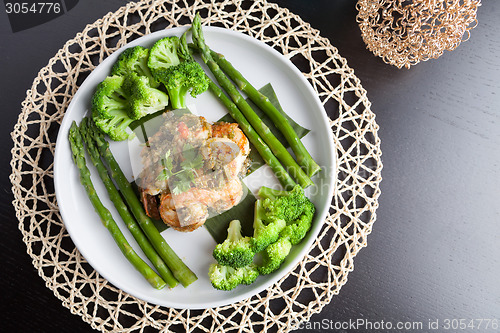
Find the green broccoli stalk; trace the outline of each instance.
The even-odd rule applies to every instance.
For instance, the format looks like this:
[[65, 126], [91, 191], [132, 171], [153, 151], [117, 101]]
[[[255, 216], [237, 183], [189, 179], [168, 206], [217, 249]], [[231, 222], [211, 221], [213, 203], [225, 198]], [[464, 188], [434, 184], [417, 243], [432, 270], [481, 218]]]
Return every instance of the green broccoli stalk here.
[[233, 268], [228, 266], [224, 266], [218, 263], [214, 263], [210, 265], [208, 275], [210, 280], [214, 288], [219, 290], [228, 291], [233, 289], [237, 287], [238, 285], [243, 284], [249, 285], [255, 281], [259, 275], [258, 267], [253, 263], [244, 267], [240, 268]]
[[119, 141], [129, 138], [130, 134], [127, 130], [128, 126], [133, 120], [128, 115], [128, 96], [123, 87], [124, 77], [116, 76], [111, 76], [100, 82], [92, 99], [92, 117], [98, 128], [103, 132], [109, 135], [112, 140]]
[[139, 46], [135, 47], [129, 48], [123, 51], [117, 61], [112, 68], [111, 75], [125, 76], [128, 74], [135, 74], [139, 76], [143, 76], [147, 78], [150, 86], [155, 88], [159, 86], [160, 84], [153, 76], [149, 67], [148, 66], [149, 53], [149, 49]]
[[150, 86], [147, 77], [134, 74], [129, 74], [125, 76], [124, 88], [129, 94], [129, 117], [135, 120], [139, 119], [147, 115], [163, 109], [168, 105], [169, 98], [167, 94], [162, 91]]
[[275, 242], [267, 247], [262, 253], [262, 263], [258, 266], [258, 270], [261, 275], [269, 274], [277, 270], [281, 265], [284, 261], [288, 255], [292, 247], [290, 240], [286, 237], [281, 237]]
[[268, 215], [262, 204], [262, 200], [257, 200], [255, 204], [254, 215], [254, 221], [253, 225], [254, 231], [253, 238], [252, 236], [251, 241], [252, 247], [254, 252], [257, 253], [263, 250], [271, 244], [277, 241], [279, 237], [280, 233], [286, 226], [286, 222], [284, 219], [276, 218], [273, 216], [268, 216]]
[[250, 241], [250, 237], [243, 237], [241, 233], [241, 225], [239, 220], [234, 220], [230, 222], [228, 229], [228, 235], [226, 240], [222, 243], [217, 245], [213, 252], [213, 256], [220, 265], [227, 266], [234, 268], [240, 268], [248, 265], [252, 263], [254, 255]]
[[182, 44], [180, 39], [176, 37], [164, 38], [156, 42], [151, 49], [148, 63], [156, 79], [164, 84], [170, 98], [172, 109], [186, 108], [186, 97], [189, 92], [193, 98], [209, 89], [208, 88], [209, 81], [202, 67], [192, 59], [189, 53], [185, 39], [185, 35], [183, 35]]

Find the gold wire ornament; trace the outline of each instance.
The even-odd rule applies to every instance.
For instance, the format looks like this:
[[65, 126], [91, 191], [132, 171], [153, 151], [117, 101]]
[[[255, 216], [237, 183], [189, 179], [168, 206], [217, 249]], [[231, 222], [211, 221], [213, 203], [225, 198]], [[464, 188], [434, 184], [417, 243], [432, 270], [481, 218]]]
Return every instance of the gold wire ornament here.
[[417, 63], [441, 56], [445, 50], [452, 51], [463, 41], [469, 40], [471, 30], [478, 24], [476, 17], [477, 9], [480, 5], [481, 0], [358, 0], [357, 5], [358, 14], [356, 19], [360, 28], [363, 39], [368, 49], [376, 55], [382, 58], [384, 62], [400, 68], [404, 67], [409, 68]]

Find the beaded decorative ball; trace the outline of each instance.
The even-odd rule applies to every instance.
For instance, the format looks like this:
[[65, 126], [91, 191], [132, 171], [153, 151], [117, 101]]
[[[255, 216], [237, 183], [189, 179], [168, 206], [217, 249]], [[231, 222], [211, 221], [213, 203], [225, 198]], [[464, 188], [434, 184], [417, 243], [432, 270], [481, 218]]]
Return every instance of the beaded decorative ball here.
[[469, 39], [471, 30], [477, 25], [477, 9], [480, 5], [480, 0], [359, 0], [357, 4], [358, 15], [357, 19], [363, 39], [368, 49], [387, 63], [400, 68], [404, 67], [408, 68], [422, 61], [440, 57], [445, 50], [452, 51], [462, 42]]

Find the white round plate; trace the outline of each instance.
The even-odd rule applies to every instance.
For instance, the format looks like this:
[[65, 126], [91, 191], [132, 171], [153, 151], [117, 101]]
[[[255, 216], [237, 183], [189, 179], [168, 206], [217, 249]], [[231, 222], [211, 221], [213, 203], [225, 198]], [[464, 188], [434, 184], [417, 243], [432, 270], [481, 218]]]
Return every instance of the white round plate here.
[[[157, 290], [151, 287], [123, 256], [105, 227], [101, 223], [79, 181], [78, 171], [72, 160], [67, 136], [72, 120], [79, 122], [90, 109], [91, 98], [97, 85], [109, 74], [112, 66], [121, 52], [126, 48], [138, 45], [149, 47], [160, 38], [167, 36], [180, 36], [187, 28], [177, 28], [156, 32], [133, 41], [107, 58], [91, 73], [78, 90], [71, 102], [61, 125], [56, 144], [54, 175], [56, 196], [64, 223], [75, 245], [92, 267], [115, 286], [140, 299], [159, 305], [176, 308], [203, 309], [225, 305], [246, 299], [267, 288], [284, 276], [305, 256], [321, 228], [331, 203], [336, 175], [336, 160], [331, 130], [321, 102], [308, 82], [296, 67], [282, 55], [262, 42], [240, 33], [221, 28], [204, 27], [205, 40], [212, 49], [223, 54], [257, 89], [271, 82], [284, 111], [302, 126], [311, 130], [302, 140], [313, 157], [323, 169], [313, 180], [316, 185], [307, 189], [307, 193], [317, 209], [312, 229], [301, 243], [295, 246], [279, 270], [267, 276], [261, 276], [252, 285], [239, 287], [231, 291], [218, 291], [212, 287], [207, 275], [209, 266], [214, 260], [211, 254], [216, 244], [204, 227], [190, 233], [183, 233], [168, 229], [161, 234], [174, 250], [198, 276], [198, 280], [186, 288], [179, 286], [173, 289]], [[219, 120], [227, 111], [209, 91], [188, 102], [196, 105], [196, 112], [211, 121]], [[94, 168], [87, 158], [87, 165], [91, 171], [94, 184], [101, 199], [113, 214], [122, 231], [139, 255], [147, 260], [115, 210]], [[243, 180], [254, 193], [262, 185], [271, 186], [277, 182], [268, 167], [264, 166]], [[132, 180], [132, 170], [127, 142], [111, 142], [111, 148], [126, 175]]]

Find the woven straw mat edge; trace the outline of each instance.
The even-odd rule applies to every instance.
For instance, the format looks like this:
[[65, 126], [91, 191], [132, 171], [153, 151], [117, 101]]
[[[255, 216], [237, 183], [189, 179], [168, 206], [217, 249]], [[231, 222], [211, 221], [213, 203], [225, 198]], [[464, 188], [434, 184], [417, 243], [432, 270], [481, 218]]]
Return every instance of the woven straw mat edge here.
[[[11, 135], [14, 141], [11, 163], [14, 205], [22, 234], [33, 263], [46, 284], [71, 312], [80, 316], [95, 329], [105, 332], [134, 332], [151, 328], [162, 331], [272, 331], [287, 332], [323, 308], [347, 281], [348, 273], [353, 270], [353, 257], [363, 248], [376, 218], [382, 165], [378, 128], [365, 91], [353, 71], [326, 38], [321, 37], [318, 31], [287, 10], [265, 1], [208, 0], [177, 1], [176, 0], [131, 3], [89, 25], [65, 44], [38, 74], [22, 105], [22, 111]], [[162, 307], [139, 300], [116, 288], [92, 269], [74, 246], [65, 230], [58, 208], [53, 187], [53, 157], [57, 132], [69, 102], [87, 75], [105, 58], [117, 49], [134, 39], [154, 31], [189, 24], [197, 11], [201, 14], [204, 25], [215, 25], [242, 32], [263, 41], [283, 54], [299, 68], [318, 94], [329, 117], [338, 157], [338, 175], [335, 195], [323, 227], [308, 254], [291, 272], [277, 283], [259, 294], [238, 303], [207, 310], [182, 310]]]

